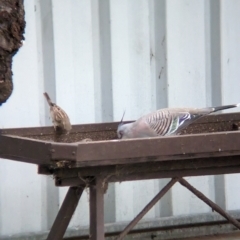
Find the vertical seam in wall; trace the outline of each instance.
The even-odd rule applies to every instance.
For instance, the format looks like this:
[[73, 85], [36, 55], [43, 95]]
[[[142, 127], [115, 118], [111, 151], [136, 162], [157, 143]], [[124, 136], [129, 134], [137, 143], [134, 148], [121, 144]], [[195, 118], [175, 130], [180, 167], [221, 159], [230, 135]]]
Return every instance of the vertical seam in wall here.
[[167, 12], [168, 14], [167, 8], [168, 10], [167, 4], [167, 0], [165, 0], [165, 21], [166, 37], [165, 42], [166, 46], [165, 44], [166, 58], [166, 84], [167, 92], [166, 99], [167, 105], [166, 107], [170, 106], [169, 105], [169, 83], [168, 79], [169, 81], [168, 68], [168, 40], [167, 42], [168, 37], [168, 33], [167, 29], [168, 31], [167, 25], [168, 27], [168, 19]]
[[[111, 35], [111, 30], [110, 23], [111, 25], [110, 12], [110, 0], [103, 0], [99, 2], [99, 25], [100, 31], [99, 35], [100, 39], [99, 38], [100, 44], [100, 66], [101, 96], [101, 110], [102, 108], [101, 117], [102, 121], [107, 122], [113, 121], [113, 107], [112, 74], [112, 68]], [[116, 222], [116, 198], [115, 183], [109, 183], [107, 192], [104, 196], [104, 222], [107, 223]]]
[[92, 30], [93, 36], [92, 40], [93, 48], [93, 62], [94, 68], [95, 108], [95, 118], [97, 122], [112, 121], [113, 117], [113, 106], [112, 99], [113, 101], [112, 92], [112, 77], [111, 54], [111, 43], [110, 20], [110, 5], [109, 0], [95, 1], [97, 0], [91, 2], [92, 24]]
[[[53, 14], [53, 7], [52, 0], [40, 0], [39, 3], [40, 10], [41, 29], [41, 35], [43, 70], [43, 75], [44, 81], [43, 90], [48, 92], [53, 100], [56, 101], [56, 86], [55, 63], [54, 35]], [[42, 219], [42, 227], [47, 227], [48, 230], [52, 225], [59, 208], [59, 189], [55, 187], [53, 183], [53, 179], [46, 176], [41, 180], [45, 182], [44, 187], [45, 185], [46, 189], [40, 189], [44, 192], [42, 198], [46, 193], [46, 199], [42, 202], [46, 204], [46, 206], [43, 206], [46, 214], [43, 214], [42, 218], [47, 217], [47, 219]], [[45, 100], [41, 92], [42, 100], [45, 107], [45, 123], [50, 121], [49, 118], [49, 108], [45, 101]], [[43, 11], [49, 11], [45, 13], [49, 15], [44, 15]]]
[[219, 52], [220, 60], [220, 81], [219, 86], [220, 84], [220, 89], [221, 105], [223, 102], [223, 98], [222, 83], [223, 79], [222, 78], [222, 68], [223, 70], [222, 61], [222, 1], [219, 1], [219, 38], [220, 50], [219, 48], [220, 54]]
[[220, 27], [221, 29], [220, 22], [220, 1], [218, 0], [212, 0], [214, 1], [210, 1], [210, 38], [211, 44], [210, 42], [211, 54], [211, 70], [212, 92], [212, 101], [213, 105], [220, 105], [222, 102], [221, 78], [221, 36]]
[[[213, 106], [222, 104], [222, 68], [221, 53], [222, 49], [221, 34], [221, 1], [217, 0], [211, 0], [209, 5], [210, 9], [210, 41], [211, 57], [210, 55], [211, 61], [211, 87], [212, 85], [211, 92], [212, 102]], [[223, 174], [218, 176], [214, 176], [214, 182], [215, 202], [224, 209], [226, 209], [225, 185], [225, 178]]]
[[110, 4], [109, 0], [103, 0], [105, 1], [100, 1], [99, 14], [100, 20], [99, 18], [100, 28], [100, 55], [101, 81], [101, 95], [102, 120], [105, 121], [112, 121], [113, 117], [113, 105], [112, 100], [113, 102], [112, 89], [112, 71], [111, 44], [111, 40], [110, 17]]

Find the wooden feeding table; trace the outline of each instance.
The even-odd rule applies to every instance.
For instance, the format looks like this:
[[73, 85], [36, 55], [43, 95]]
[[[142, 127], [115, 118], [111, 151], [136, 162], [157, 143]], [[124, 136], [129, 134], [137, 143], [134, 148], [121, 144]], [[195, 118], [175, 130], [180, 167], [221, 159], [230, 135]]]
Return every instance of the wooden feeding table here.
[[[90, 187], [90, 239], [104, 240], [104, 218], [103, 214], [104, 194], [110, 182], [166, 178], [173, 178], [147, 205], [123, 231], [116, 239], [122, 239], [153, 206], [177, 181], [188, 189], [212, 208], [240, 229], [240, 223], [222, 209], [193, 187], [182, 177], [236, 173], [240, 173], [240, 133], [237, 128], [240, 124], [240, 113], [222, 114], [205, 117], [188, 127], [181, 136], [143, 139], [116, 140], [116, 130], [118, 123], [111, 123], [75, 125], [69, 135], [56, 135], [52, 127], [29, 128], [19, 129], [3, 129], [0, 136], [0, 157], [7, 159], [36, 164], [38, 165], [40, 174], [50, 174], [54, 176], [56, 186], [70, 186], [63, 203], [48, 236], [48, 240], [61, 240], [63, 236], [85, 187]], [[92, 142], [80, 142], [86, 138], [91, 138]]]

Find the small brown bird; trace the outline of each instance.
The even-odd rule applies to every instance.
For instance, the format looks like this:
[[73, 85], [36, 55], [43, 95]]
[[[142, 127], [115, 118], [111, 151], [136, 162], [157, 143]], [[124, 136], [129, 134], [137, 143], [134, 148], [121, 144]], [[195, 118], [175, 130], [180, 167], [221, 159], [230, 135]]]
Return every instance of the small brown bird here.
[[54, 103], [51, 100], [48, 94], [46, 93], [47, 92], [43, 93], [50, 107], [50, 112], [55, 131], [57, 130], [57, 127], [61, 129], [62, 130], [69, 132], [70, 131], [72, 127], [68, 116], [65, 111], [58, 106]]

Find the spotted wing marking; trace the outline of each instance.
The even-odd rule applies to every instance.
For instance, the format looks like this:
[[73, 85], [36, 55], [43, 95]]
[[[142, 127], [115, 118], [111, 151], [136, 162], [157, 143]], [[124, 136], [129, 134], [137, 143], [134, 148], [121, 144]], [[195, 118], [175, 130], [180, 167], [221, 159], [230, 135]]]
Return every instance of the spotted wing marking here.
[[178, 130], [179, 130], [181, 126], [183, 126], [186, 121], [187, 120], [191, 119], [191, 114], [187, 112], [183, 112], [179, 113], [175, 116], [174, 117], [171, 123], [171, 125], [169, 129], [169, 130], [166, 135], [169, 135], [176, 134]]

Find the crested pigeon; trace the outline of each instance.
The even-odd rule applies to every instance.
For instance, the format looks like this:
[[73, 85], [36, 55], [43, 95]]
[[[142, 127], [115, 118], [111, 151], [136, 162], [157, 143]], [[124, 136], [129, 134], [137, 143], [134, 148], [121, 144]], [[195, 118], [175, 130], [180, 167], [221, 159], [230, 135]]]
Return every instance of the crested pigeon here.
[[44, 93], [43, 93], [50, 107], [50, 113], [52, 121], [52, 122], [54, 126], [55, 131], [57, 130], [57, 126], [60, 129], [65, 131], [68, 132], [70, 131], [72, 127], [68, 116], [65, 111], [58, 106], [54, 103], [51, 100], [48, 94], [46, 92]]
[[117, 130], [117, 134], [119, 139], [139, 138], [153, 137], [174, 135], [178, 135], [184, 129], [192, 123], [202, 117], [214, 112], [231, 108], [238, 107], [240, 104], [229, 105], [216, 107], [198, 108], [167, 108], [158, 110], [143, 116], [134, 122], [131, 123], [123, 124], [123, 116]]

